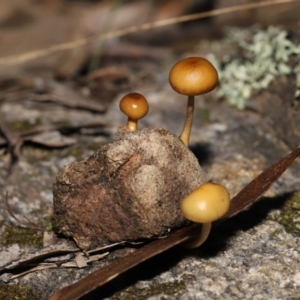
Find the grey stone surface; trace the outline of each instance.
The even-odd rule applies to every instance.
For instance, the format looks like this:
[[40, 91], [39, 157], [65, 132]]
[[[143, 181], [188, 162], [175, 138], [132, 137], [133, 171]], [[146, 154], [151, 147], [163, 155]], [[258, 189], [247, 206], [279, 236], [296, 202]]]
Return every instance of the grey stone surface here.
[[[300, 241], [298, 236], [287, 232], [283, 226], [271, 219], [271, 215], [279, 211], [287, 198], [287, 193], [300, 190], [300, 164], [298, 159], [273, 186], [266, 196], [267, 198], [250, 210], [214, 229], [207, 243], [198, 249], [190, 250], [175, 248], [143, 265], [117, 280], [94, 295], [83, 299], [208, 299], [300, 299]], [[191, 139], [191, 147], [198, 158], [209, 178], [227, 186], [232, 196], [269, 165], [287, 154], [290, 150], [264, 118], [253, 112], [239, 112], [214, 101], [211, 95], [196, 101], [195, 119]], [[23, 149], [23, 156], [8, 179], [4, 167], [8, 156], [2, 154], [0, 163], [1, 207], [1, 220], [17, 223], [7, 214], [4, 198], [7, 190], [9, 203], [16, 215], [26, 223], [25, 216], [35, 223], [42, 225], [46, 223], [45, 218], [52, 212], [52, 184], [57, 173], [62, 166], [90, 155], [95, 147], [110, 138], [93, 136], [77, 136], [78, 144], [66, 149], [49, 150], [28, 146]], [[168, 87], [166, 75], [151, 87], [139, 87], [138, 92], [144, 93], [150, 103], [150, 112], [141, 123], [139, 127], [163, 127], [179, 135], [184, 117], [186, 104], [183, 96], [177, 95]], [[44, 299], [55, 291], [84, 277], [90, 272], [131, 251], [127, 249], [112, 252], [109, 257], [84, 269], [56, 269], [39, 271], [14, 280], [10, 284], [25, 284], [40, 293], [40, 299]], [[107, 115], [98, 117], [104, 121], [109, 120], [111, 125], [106, 129], [113, 134], [127, 119], [117, 110], [120, 96], [116, 98]], [[72, 111], [72, 117], [97, 119], [93, 113]], [[20, 246], [19, 252], [26, 253], [35, 249], [31, 246]], [[14, 108], [6, 104], [6, 114], [14, 115]], [[199, 118], [205, 113], [210, 115], [208, 119]], [[2, 250], [13, 246], [2, 245]], [[38, 110], [34, 110], [35, 118]]]
[[[213, 244], [211, 240], [204, 246], [205, 250], [197, 249], [189, 252], [169, 269], [150, 279], [158, 284], [184, 281], [186, 285], [185, 289], [174, 295], [162, 293], [148, 299], [272, 299], [299, 299], [299, 265], [300, 261], [299, 248], [299, 239], [287, 234], [279, 224], [269, 221], [265, 221], [247, 230], [237, 230], [226, 242], [226, 246], [213, 249]], [[144, 287], [152, 281], [139, 281], [136, 285], [136, 294]], [[119, 294], [120, 298], [128, 296], [126, 291]]]

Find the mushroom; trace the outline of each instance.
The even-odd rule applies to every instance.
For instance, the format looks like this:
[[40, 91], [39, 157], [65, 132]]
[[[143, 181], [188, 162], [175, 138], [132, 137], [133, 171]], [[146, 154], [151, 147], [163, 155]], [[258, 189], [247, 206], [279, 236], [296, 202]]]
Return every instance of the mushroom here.
[[209, 92], [214, 89], [218, 82], [218, 75], [216, 70], [212, 64], [204, 58], [198, 57], [190, 57], [181, 60], [176, 63], [172, 68], [169, 75], [169, 81], [171, 86], [174, 90], [180, 94], [187, 95], [188, 99], [187, 109], [185, 122], [180, 138], [188, 147], [193, 118], [194, 104], [194, 96], [202, 94]]
[[142, 118], [148, 113], [149, 107], [148, 103], [145, 97], [142, 95], [138, 93], [129, 93], [122, 98], [119, 105], [120, 109], [124, 114], [128, 116], [128, 120], [127, 125], [129, 131], [136, 131], [138, 127], [137, 125], [137, 121]]
[[182, 201], [181, 205], [181, 209], [182, 213], [187, 219], [196, 223], [202, 223], [201, 233], [197, 236], [192, 238], [185, 243], [185, 247], [192, 248], [198, 247], [204, 243], [210, 233], [211, 227], [212, 222], [215, 221], [225, 215], [229, 208], [230, 204], [230, 197], [229, 193], [225, 187], [219, 184], [209, 182], [200, 186], [190, 194]]

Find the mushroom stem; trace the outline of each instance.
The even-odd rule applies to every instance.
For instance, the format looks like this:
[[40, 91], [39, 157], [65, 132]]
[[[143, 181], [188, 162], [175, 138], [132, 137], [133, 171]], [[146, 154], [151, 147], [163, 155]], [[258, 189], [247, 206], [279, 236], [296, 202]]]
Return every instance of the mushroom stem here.
[[213, 223], [210, 222], [206, 223], [202, 223], [200, 235], [192, 236], [190, 239], [183, 243], [183, 246], [187, 248], [195, 248], [200, 246], [205, 242], [208, 237], [211, 230], [212, 224]]
[[133, 120], [129, 118], [128, 119], [127, 126], [129, 130], [129, 131], [134, 132], [132, 131], [137, 131], [138, 127], [137, 125], [137, 121]]
[[189, 144], [190, 135], [192, 126], [193, 119], [194, 105], [194, 96], [188, 96], [188, 101], [187, 108], [186, 117], [183, 129], [180, 135], [180, 138], [187, 147]]

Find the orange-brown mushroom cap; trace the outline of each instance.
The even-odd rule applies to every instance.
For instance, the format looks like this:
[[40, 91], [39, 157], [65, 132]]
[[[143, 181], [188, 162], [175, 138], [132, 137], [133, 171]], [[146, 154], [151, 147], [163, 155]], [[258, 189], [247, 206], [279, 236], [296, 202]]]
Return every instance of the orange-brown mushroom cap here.
[[126, 115], [127, 115], [130, 120], [136, 121], [142, 118], [148, 113], [149, 107], [148, 103], [145, 97], [142, 95], [138, 93], [129, 93], [122, 98], [119, 105], [121, 111]]
[[181, 94], [190, 96], [194, 96], [202, 94], [209, 92], [215, 88], [218, 82], [218, 74], [216, 70], [212, 64], [207, 60], [203, 58], [197, 57], [191, 57], [180, 60], [176, 63], [171, 70], [169, 76], [169, 80], [170, 84], [175, 91]]
[[230, 204], [230, 196], [226, 188], [219, 184], [209, 182], [200, 186], [190, 194], [182, 201], [181, 206], [181, 210], [183, 215], [189, 220], [198, 223], [202, 223], [201, 231], [199, 235], [193, 236], [183, 245], [188, 248], [193, 248], [198, 247], [204, 243], [208, 236], [210, 232], [211, 228], [211, 222], [215, 221], [223, 216], [228, 211]]
[[209, 182], [200, 186], [190, 194], [182, 201], [181, 206], [181, 210], [184, 216], [188, 219], [194, 222], [199, 223], [205, 223], [212, 222], [220, 218], [228, 211], [230, 204], [230, 196], [226, 188], [219, 184]]

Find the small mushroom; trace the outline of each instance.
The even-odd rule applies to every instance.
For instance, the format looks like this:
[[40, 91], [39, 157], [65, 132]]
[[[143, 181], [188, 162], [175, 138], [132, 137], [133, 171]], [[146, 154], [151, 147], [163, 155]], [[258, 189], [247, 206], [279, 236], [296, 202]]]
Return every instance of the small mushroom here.
[[194, 248], [198, 247], [204, 243], [208, 236], [210, 232], [211, 228], [211, 223], [215, 221], [225, 215], [229, 208], [230, 204], [230, 197], [229, 193], [225, 187], [219, 184], [209, 182], [200, 186], [190, 194], [182, 201], [181, 206], [181, 210], [183, 214], [187, 219], [196, 223], [202, 223], [201, 233], [197, 236], [192, 238], [185, 243], [185, 246], [189, 248]]
[[124, 114], [128, 116], [128, 120], [127, 125], [129, 131], [134, 131], [138, 130], [137, 121], [142, 118], [148, 113], [149, 107], [148, 103], [145, 97], [142, 95], [138, 93], [129, 93], [122, 98], [119, 105], [120, 109]]
[[181, 60], [176, 63], [171, 70], [169, 76], [169, 81], [171, 86], [174, 90], [180, 94], [186, 95], [188, 96], [188, 100], [185, 124], [181, 133], [180, 138], [184, 143], [187, 147], [189, 144], [190, 135], [193, 118], [194, 104], [194, 96], [202, 94], [209, 92], [214, 89], [218, 82], [218, 75], [216, 70], [212, 64], [204, 58], [196, 57], [190, 57]]

